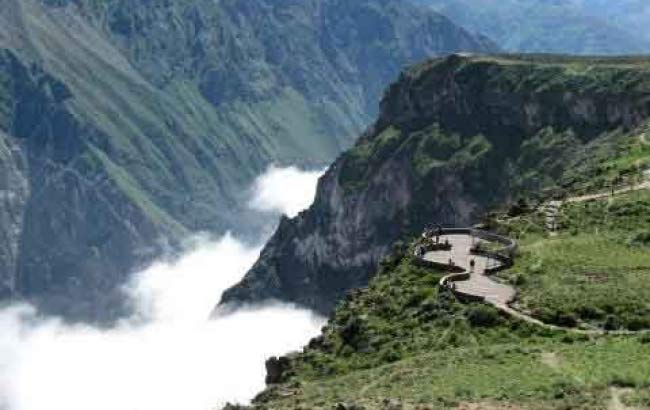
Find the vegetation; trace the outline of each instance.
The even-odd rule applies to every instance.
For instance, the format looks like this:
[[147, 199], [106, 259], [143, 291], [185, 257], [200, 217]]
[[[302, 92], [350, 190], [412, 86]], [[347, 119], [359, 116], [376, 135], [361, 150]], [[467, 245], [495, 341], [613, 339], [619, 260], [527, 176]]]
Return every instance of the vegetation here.
[[[372, 274], [378, 260], [395, 241], [405, 236], [419, 234], [427, 224], [434, 222], [449, 226], [464, 226], [478, 222], [486, 212], [522, 197], [530, 200], [532, 210], [541, 201], [579, 193], [607, 191], [612, 185], [627, 186], [639, 176], [648, 158], [648, 148], [639, 137], [648, 129], [646, 100], [650, 89], [650, 59], [642, 57], [586, 57], [543, 55], [456, 55], [429, 60], [405, 70], [384, 95], [380, 117], [355, 146], [340, 157], [326, 174], [314, 206], [299, 217], [281, 226], [256, 265], [239, 285], [224, 294], [222, 302], [243, 302], [279, 296], [324, 312], [329, 312], [348, 288], [365, 285]], [[314, 234], [329, 244], [326, 248], [311, 240]], [[523, 211], [513, 209], [512, 216]]]
[[[18, 168], [19, 177], [0, 178], [1, 190], [22, 200], [12, 202], [10, 210], [0, 209], [0, 231], [12, 233], [0, 243], [0, 262], [2, 281], [12, 284], [11, 293], [36, 300], [54, 299], [52, 313], [72, 316], [65, 309], [102, 311], [98, 298], [116, 306], [111, 289], [116, 291], [126, 275], [164, 252], [180, 249], [182, 240], [194, 231], [221, 234], [232, 229], [245, 236], [257, 231], [266, 219], [247, 207], [248, 187], [271, 164], [322, 168], [346, 148], [375, 115], [382, 90], [404, 66], [433, 55], [465, 49], [480, 52], [492, 50], [492, 43], [474, 36], [433, 12], [407, 4], [377, 0], [335, 0], [286, 3], [273, 0], [198, 1], [45, 0], [25, 4], [15, 1], [3, 4], [0, 26], [0, 169]], [[28, 157], [29, 166], [13, 166]], [[12, 266], [20, 260], [20, 275]]]
[[550, 236], [545, 232], [545, 217], [540, 212], [521, 216], [515, 221], [504, 221], [505, 229], [513, 235], [517, 236], [521, 244], [520, 253], [513, 268], [502, 276], [517, 284], [519, 291], [518, 307], [547, 322], [566, 325], [604, 328], [608, 330], [628, 329], [629, 330], [650, 329], [650, 281], [650, 249], [648, 241], [648, 231], [650, 227], [650, 194], [647, 190], [619, 195], [610, 199], [564, 204], [558, 217], [560, 228], [556, 235]]
[[610, 386], [632, 388], [635, 395], [628, 398], [641, 402], [650, 390], [650, 365], [645, 358], [650, 350], [646, 337], [591, 337], [547, 330], [504, 316], [488, 305], [459, 303], [447, 293], [438, 291], [437, 284], [441, 274], [414, 266], [409, 256], [398, 250], [382, 267], [367, 289], [355, 291], [339, 306], [320, 337], [313, 340], [303, 352], [291, 356], [291, 368], [282, 384], [273, 386], [256, 399], [256, 406], [263, 408], [295, 408], [330, 409], [337, 403], [346, 403], [347, 408], [385, 409], [392, 405], [408, 409], [445, 409], [468, 408], [479, 404], [489, 408], [566, 409], [606, 409], [611, 398]]
[[[573, 131], [558, 132], [546, 128], [524, 143], [517, 163], [512, 174], [512, 187], [547, 186], [546, 190], [533, 192], [485, 219], [490, 228], [516, 238], [521, 246], [513, 267], [498, 274], [517, 288], [519, 295], [514, 307], [539, 319], [568, 329], [552, 330], [513, 318], [484, 303], [461, 303], [437, 286], [442, 273], [416, 266], [412, 259], [413, 250], [398, 242], [392, 255], [384, 260], [367, 288], [354, 290], [341, 302], [318, 338], [314, 339], [303, 351], [289, 356], [291, 365], [281, 384], [271, 386], [254, 401], [258, 408], [363, 409], [610, 409], [614, 402], [646, 409], [650, 402], [650, 363], [645, 359], [650, 350], [650, 280], [650, 191], [645, 189], [592, 200], [565, 202], [557, 217], [560, 229], [552, 234], [547, 230], [544, 203], [552, 198], [607, 192], [612, 180], [617, 180], [617, 189], [639, 185], [638, 170], [647, 169], [649, 153], [640, 137], [645, 125], [629, 131], [612, 130], [583, 143]], [[444, 132], [437, 125], [405, 136], [390, 128], [374, 140], [364, 141], [354, 150], [356, 178], [368, 178], [381, 155], [395, 156], [410, 151], [416, 169], [432, 169], [450, 161], [475, 143], [462, 144], [472, 140]], [[577, 333], [572, 328], [613, 331], [643, 331], [632, 335], [618, 332]], [[551, 171], [545, 183], [538, 182], [546, 170]]]

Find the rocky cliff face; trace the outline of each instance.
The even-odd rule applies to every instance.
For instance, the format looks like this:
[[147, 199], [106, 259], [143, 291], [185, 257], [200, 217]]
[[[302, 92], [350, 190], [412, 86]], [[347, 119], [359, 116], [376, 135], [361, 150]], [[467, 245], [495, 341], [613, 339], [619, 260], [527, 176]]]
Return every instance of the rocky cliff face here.
[[245, 231], [240, 220], [257, 223], [246, 208], [246, 188], [270, 163], [320, 165], [330, 161], [370, 119], [382, 87], [404, 64], [428, 55], [459, 50], [487, 50], [491, 43], [473, 37], [437, 14], [421, 11], [398, 0], [221, 1], [4, 0], [0, 17], [0, 253], [0, 295], [13, 297], [24, 296], [50, 311], [75, 319], [101, 319], [113, 317], [120, 311], [117, 288], [131, 272], [167, 249], [177, 249], [180, 241], [195, 231], [218, 233], [233, 229]]
[[556, 57], [489, 57], [457, 55], [429, 61], [405, 71], [385, 94], [378, 120], [353, 148], [338, 159], [321, 180], [314, 206], [294, 219], [283, 219], [277, 231], [263, 251], [258, 261], [242, 282], [224, 294], [222, 303], [250, 302], [273, 298], [295, 302], [327, 313], [347, 289], [365, 285], [380, 259], [387, 254], [397, 239], [416, 234], [429, 222], [460, 226], [476, 223], [487, 209], [529, 191], [537, 191], [558, 182], [566, 169], [575, 165], [580, 152], [597, 144], [610, 131], [634, 126], [648, 117], [650, 106], [649, 62], [645, 60], [583, 59]]
[[[119, 296], [115, 290], [116, 282], [124, 279], [130, 268], [144, 262], [160, 252], [166, 238], [175, 238], [177, 226], [170, 220], [152, 221], [143, 209], [122, 190], [111, 170], [101, 168], [87, 140], [97, 131], [85, 128], [65, 104], [72, 96], [67, 86], [35, 66], [27, 68], [13, 53], [7, 51], [0, 53], [0, 73], [3, 101], [0, 145], [2, 201], [0, 211], [3, 235], [0, 244], [0, 277], [4, 296], [19, 294], [28, 298], [44, 294], [49, 296], [41, 301], [43, 306], [56, 311], [63, 311], [75, 318], [96, 311], [98, 319], [117, 314]], [[69, 299], [77, 302], [71, 306]]]
[[0, 297], [5, 298], [12, 294], [16, 288], [16, 277], [9, 272], [16, 272], [19, 240], [23, 230], [23, 217], [26, 201], [29, 194], [29, 185], [26, 175], [26, 160], [23, 156], [21, 150], [13, 140], [5, 134], [0, 131], [0, 226], [2, 230], [0, 237]]

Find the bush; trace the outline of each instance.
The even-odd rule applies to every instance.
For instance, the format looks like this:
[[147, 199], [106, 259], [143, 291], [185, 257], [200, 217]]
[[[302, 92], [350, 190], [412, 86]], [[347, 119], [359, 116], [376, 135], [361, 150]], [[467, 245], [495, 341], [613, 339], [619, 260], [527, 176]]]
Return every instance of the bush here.
[[556, 324], [559, 326], [572, 328], [577, 326], [578, 324], [578, 320], [574, 314], [573, 313], [569, 313], [559, 312], [556, 316], [554, 322]]
[[476, 305], [478, 306], [473, 306], [468, 309], [467, 317], [470, 324], [474, 327], [493, 327], [499, 324], [500, 318], [497, 311], [493, 308], [486, 305]]
[[604, 329], [609, 331], [613, 331], [618, 330], [622, 328], [622, 321], [616, 316], [612, 315], [608, 315], [605, 321], [604, 325]]
[[582, 306], [577, 309], [578, 316], [585, 320], [602, 320], [605, 316], [605, 312], [598, 308], [593, 306]]
[[385, 363], [392, 363], [401, 360], [402, 356], [401, 354], [395, 346], [388, 348], [382, 352], [380, 360]]
[[630, 246], [650, 246], [650, 231], [640, 231], [631, 236], [626, 243]]
[[632, 388], [637, 387], [638, 383], [632, 377], [616, 374], [611, 377], [609, 382], [610, 386], [622, 388]]
[[426, 287], [422, 288], [416, 290], [408, 299], [405, 306], [408, 307], [415, 307], [419, 305], [424, 301], [428, 299], [432, 299], [435, 294], [435, 289]]
[[554, 383], [552, 388], [554, 392], [554, 397], [558, 399], [577, 394], [580, 392], [580, 387], [574, 381], [570, 380], [562, 380]]
[[635, 316], [629, 317], [625, 317], [624, 322], [626, 328], [633, 331], [637, 331], [645, 329], [650, 329], [650, 318], [646, 316]]

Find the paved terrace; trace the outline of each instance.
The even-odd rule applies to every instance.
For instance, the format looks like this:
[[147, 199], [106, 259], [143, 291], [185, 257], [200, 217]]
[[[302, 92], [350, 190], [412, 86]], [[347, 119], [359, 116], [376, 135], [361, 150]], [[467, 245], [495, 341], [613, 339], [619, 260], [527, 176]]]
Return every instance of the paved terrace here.
[[[467, 234], [453, 234], [441, 236], [443, 241], [448, 241], [453, 248], [449, 251], [432, 251], [425, 253], [423, 260], [440, 264], [447, 264], [451, 263], [469, 273], [469, 279], [461, 281], [450, 282], [450, 286], [457, 292], [479, 297], [490, 303], [505, 307], [514, 299], [516, 292], [513, 287], [498, 282], [486, 275], [486, 270], [502, 266], [502, 262], [488, 256], [471, 254], [471, 248], [481, 242], [486, 243], [488, 242]], [[473, 269], [471, 266], [472, 259], [475, 265]]]
[[[593, 335], [611, 334], [618, 335], [629, 335], [645, 333], [650, 333], [650, 330], [630, 331], [626, 330], [616, 331], [606, 331], [599, 329], [589, 329], [567, 328], [545, 323], [509, 306], [516, 296], [516, 290], [511, 286], [493, 279], [490, 275], [511, 265], [513, 254], [516, 244], [507, 238], [501, 237], [486, 232], [469, 229], [451, 229], [443, 231], [439, 239], [441, 243], [448, 242], [451, 246], [451, 250], [438, 250], [425, 252], [417, 256], [426, 262], [449, 268], [458, 272], [444, 276], [440, 282], [440, 286], [450, 290], [461, 299], [466, 298], [483, 301], [492, 305], [501, 311], [509, 315], [532, 324], [553, 330], [559, 330], [582, 334]], [[491, 243], [492, 248], [501, 245], [500, 250], [485, 252], [481, 255], [472, 252], [473, 247], [479, 243]], [[477, 235], [483, 237], [488, 239], [480, 239]], [[470, 266], [473, 259], [474, 267]]]

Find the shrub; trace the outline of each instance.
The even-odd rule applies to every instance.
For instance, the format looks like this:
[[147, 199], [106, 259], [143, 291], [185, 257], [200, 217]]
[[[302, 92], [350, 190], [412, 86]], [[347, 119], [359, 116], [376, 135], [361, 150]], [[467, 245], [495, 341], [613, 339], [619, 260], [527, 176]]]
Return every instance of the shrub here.
[[381, 361], [385, 363], [390, 363], [398, 361], [402, 358], [401, 354], [395, 346], [391, 346], [393, 347], [388, 348], [382, 352], [381, 357]]
[[426, 287], [422, 288], [416, 290], [408, 299], [405, 306], [408, 307], [415, 307], [419, 305], [424, 301], [432, 298], [435, 294], [435, 289]]
[[576, 317], [573, 313], [562, 312], [558, 312], [555, 317], [553, 322], [559, 326], [566, 327], [576, 327], [578, 323], [578, 319]]
[[610, 379], [609, 385], [621, 388], [632, 388], [636, 387], [638, 383], [631, 377], [618, 374], [614, 374]]
[[648, 231], [642, 231], [638, 232], [633, 235], [628, 239], [627, 244], [630, 246], [650, 246], [650, 230], [646, 230]]
[[580, 388], [574, 381], [570, 380], [561, 380], [553, 384], [554, 397], [558, 399], [577, 394], [580, 392]]
[[500, 318], [497, 311], [493, 308], [486, 305], [477, 305], [469, 308], [468, 310], [467, 317], [470, 324], [474, 327], [493, 327], [499, 324]]
[[577, 309], [578, 316], [585, 320], [599, 320], [605, 317], [605, 312], [598, 308], [593, 306], [582, 306]]
[[608, 315], [605, 321], [604, 326], [605, 330], [612, 331], [618, 330], [622, 328], [623, 327], [620, 318], [614, 315]]
[[646, 316], [638, 316], [636, 315], [631, 317], [625, 317], [623, 321], [626, 328], [633, 331], [637, 331], [645, 329], [650, 329], [650, 318]]

